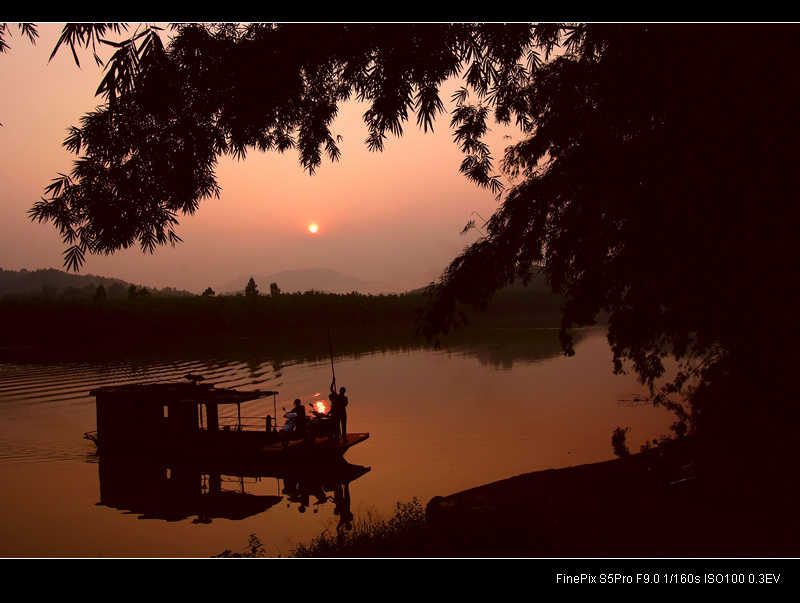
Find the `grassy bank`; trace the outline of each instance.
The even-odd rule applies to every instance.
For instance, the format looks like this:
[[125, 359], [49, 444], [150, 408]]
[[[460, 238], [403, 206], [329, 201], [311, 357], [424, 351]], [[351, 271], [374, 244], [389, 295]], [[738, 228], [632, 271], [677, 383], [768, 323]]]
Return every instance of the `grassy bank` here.
[[[410, 558], [427, 556], [428, 546], [425, 510], [416, 498], [407, 503], [397, 503], [394, 515], [388, 519], [369, 513], [365, 516], [355, 518], [347, 530], [332, 526], [319, 534], [308, 543], [297, 545], [288, 556], [295, 558]], [[243, 552], [227, 550], [214, 557], [246, 558], [266, 557], [265, 547], [256, 534], [252, 534]]]
[[[291, 551], [290, 557], [431, 558], [443, 557], [504, 558], [795, 558], [797, 554], [798, 521], [794, 507], [794, 484], [776, 480], [778, 472], [766, 467], [756, 474], [757, 465], [724, 462], [728, 454], [702, 453], [685, 457], [680, 453], [655, 449], [598, 463], [525, 474], [432, 500], [423, 508], [417, 499], [397, 506], [394, 516], [387, 520], [373, 515], [354, 520], [352, 530], [340, 533], [333, 527]], [[691, 479], [675, 479], [677, 473], [665, 472], [663, 462], [677, 459], [694, 463]], [[266, 557], [263, 547], [254, 534], [245, 553], [224, 552], [220, 557]]]

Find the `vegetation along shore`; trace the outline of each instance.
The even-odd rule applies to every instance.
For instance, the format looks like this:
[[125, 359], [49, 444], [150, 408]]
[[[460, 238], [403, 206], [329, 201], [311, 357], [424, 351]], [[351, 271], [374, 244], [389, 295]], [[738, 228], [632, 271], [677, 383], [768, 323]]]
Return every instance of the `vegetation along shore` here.
[[[422, 290], [398, 294], [327, 293], [322, 291], [282, 292], [278, 283], [263, 284], [264, 294], [254, 282], [254, 289], [230, 295], [218, 295], [210, 291], [197, 295], [170, 289], [158, 291], [119, 282], [105, 285], [96, 277], [84, 277], [84, 283], [80, 288], [72, 285], [60, 288], [43, 284], [38, 290], [8, 292], [0, 298], [0, 327], [3, 333], [3, 347], [52, 345], [60, 343], [115, 346], [190, 338], [216, 339], [230, 337], [247, 337], [282, 333], [288, 336], [299, 330], [325, 328], [326, 324], [378, 331], [390, 328], [403, 330], [410, 341], [413, 337], [416, 319], [428, 300]], [[475, 314], [475, 320], [485, 324], [500, 320], [506, 322], [520, 319], [528, 326], [558, 326], [560, 298], [542, 286], [512, 287], [498, 294], [487, 313]]]

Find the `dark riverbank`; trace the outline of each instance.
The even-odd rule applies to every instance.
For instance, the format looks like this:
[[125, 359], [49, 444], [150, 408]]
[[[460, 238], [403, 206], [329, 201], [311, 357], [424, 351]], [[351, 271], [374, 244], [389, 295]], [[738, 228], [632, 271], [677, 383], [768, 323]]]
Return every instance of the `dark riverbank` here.
[[443, 497], [436, 497], [427, 504], [426, 515], [431, 556], [444, 557], [623, 558], [774, 558], [797, 557], [798, 519], [794, 508], [793, 485], [786, 482], [789, 475], [775, 467], [756, 475], [756, 466], [735, 465], [725, 466], [698, 465], [692, 479], [672, 485], [659, 481], [652, 469], [660, 451], [654, 450], [604, 462], [525, 474]]
[[[298, 334], [304, 331], [325, 332], [327, 327], [360, 333], [379, 344], [382, 337], [394, 341], [401, 330], [406, 343], [414, 339], [419, 313], [429, 300], [422, 292], [393, 295], [332, 294], [310, 291], [303, 293], [245, 296], [193, 297], [139, 296], [129, 299], [90, 299], [37, 296], [6, 296], [0, 299], [0, 328], [3, 334], [0, 347], [50, 348], [54, 345], [97, 347], [107, 350], [157, 342], [170, 344], [190, 340], [215, 340], [275, 337], [290, 341], [301, 341]], [[560, 298], [543, 289], [511, 288], [499, 293], [487, 311], [473, 313], [473, 324], [536, 327], [558, 327]]]

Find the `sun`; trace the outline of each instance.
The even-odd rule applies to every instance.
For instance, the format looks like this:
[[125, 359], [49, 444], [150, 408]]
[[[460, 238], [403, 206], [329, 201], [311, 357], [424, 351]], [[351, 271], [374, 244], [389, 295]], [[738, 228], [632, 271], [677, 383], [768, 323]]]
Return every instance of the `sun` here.
[[318, 227], [317, 224], [310, 224], [309, 226], [309, 230], [311, 233], [315, 233], [318, 231]]

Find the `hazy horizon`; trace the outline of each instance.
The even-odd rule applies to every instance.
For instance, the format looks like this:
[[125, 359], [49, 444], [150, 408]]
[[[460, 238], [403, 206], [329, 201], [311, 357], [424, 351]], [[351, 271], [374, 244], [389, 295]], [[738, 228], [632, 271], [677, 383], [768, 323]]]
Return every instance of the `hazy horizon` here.
[[[383, 153], [370, 153], [364, 143], [367, 132], [362, 120], [363, 108], [352, 102], [343, 108], [334, 124], [334, 134], [343, 136], [339, 163], [324, 162], [313, 177], [302, 170], [295, 152], [284, 154], [251, 152], [243, 162], [223, 157], [216, 169], [221, 198], [203, 200], [194, 216], [180, 216], [177, 232], [184, 243], [160, 248], [149, 256], [136, 247], [107, 256], [89, 256], [80, 273], [116, 278], [160, 288], [172, 287], [198, 293], [248, 274], [272, 274], [287, 270], [329, 269], [366, 281], [381, 281], [402, 290], [416, 289], [436, 279], [447, 265], [477, 234], [460, 235], [467, 222], [488, 219], [498, 206], [494, 195], [468, 181], [458, 170], [463, 156], [453, 140], [447, 112], [435, 122], [435, 134], [421, 132], [412, 116], [401, 138], [390, 138]], [[68, 130], [101, 102], [93, 96], [103, 74], [87, 49], [79, 54], [81, 67], [76, 66], [69, 48], [64, 48], [48, 63], [63, 23], [39, 24], [39, 38], [35, 47], [12, 25], [8, 38], [9, 50], [0, 56], [0, 73], [5, 84], [0, 99], [2, 187], [0, 191], [1, 233], [0, 266], [8, 270], [63, 269], [64, 244], [54, 225], [31, 222], [26, 212], [43, 196], [45, 187], [61, 173], [69, 173], [76, 158], [61, 147]], [[491, 147], [496, 166], [507, 143], [496, 126]], [[440, 92], [449, 111], [450, 90]], [[319, 225], [316, 234], [309, 231], [310, 224]]]
[[[312, 290], [337, 294], [356, 292], [367, 294], [407, 293], [420, 288], [402, 289], [381, 281], [366, 281], [350, 275], [324, 268], [289, 270], [268, 274], [242, 274], [223, 282], [209, 285], [216, 294], [231, 294], [243, 292], [250, 278], [254, 279], [260, 293], [269, 295], [269, 286], [275, 282], [283, 293], [305, 292]], [[74, 273], [61, 268], [41, 268], [14, 270], [0, 266], [0, 276], [4, 273], [14, 273], [20, 275], [25, 272], [32, 273], [55, 270], [61, 274], [82, 277], [81, 281], [72, 285], [79, 288], [96, 279], [121, 281], [128, 285], [162, 291], [165, 287], [157, 288], [146, 282], [131, 282], [111, 274], [105, 275], [87, 272]], [[38, 289], [30, 289], [30, 283], [26, 281], [11, 281], [19, 283], [20, 287], [7, 292], [30, 292]], [[64, 282], [59, 280], [50, 286], [60, 289]], [[184, 291], [168, 284], [167, 288]], [[39, 279], [33, 284], [38, 287]]]

